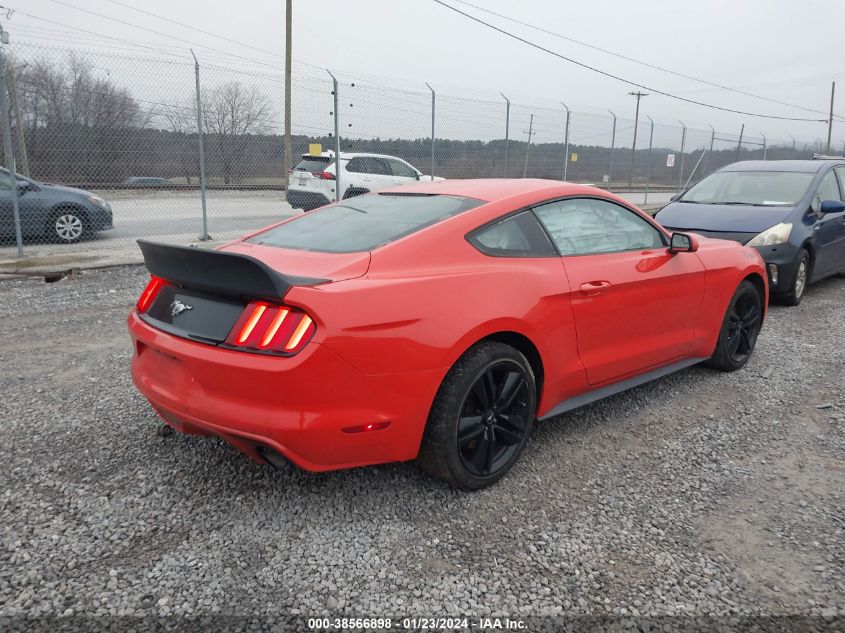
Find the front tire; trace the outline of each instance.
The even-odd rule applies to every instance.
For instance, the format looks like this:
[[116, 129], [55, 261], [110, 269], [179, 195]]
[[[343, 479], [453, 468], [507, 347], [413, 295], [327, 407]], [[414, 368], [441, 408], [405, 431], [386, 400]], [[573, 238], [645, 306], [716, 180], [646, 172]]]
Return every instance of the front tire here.
[[739, 285], [730, 302], [725, 316], [713, 356], [708, 360], [708, 365], [723, 372], [732, 372], [743, 368], [752, 355], [762, 324], [762, 299], [758, 290], [750, 281], [745, 280]]
[[87, 218], [82, 212], [72, 209], [61, 209], [52, 214], [50, 222], [48, 224], [48, 233], [52, 238], [61, 243], [69, 244], [78, 242], [83, 239], [88, 230], [88, 225]]
[[482, 342], [469, 349], [450, 370], [440, 387], [429, 415], [417, 463], [423, 470], [459, 488], [475, 490], [491, 485], [503, 477], [518, 459], [526, 444], [536, 413], [536, 387], [534, 374], [526, 358], [517, 350], [505, 344], [494, 342]]
[[809, 253], [806, 249], [802, 248], [799, 255], [794, 277], [788, 292], [776, 295], [777, 302], [788, 306], [795, 306], [799, 305], [803, 298], [810, 275], [810, 257]]

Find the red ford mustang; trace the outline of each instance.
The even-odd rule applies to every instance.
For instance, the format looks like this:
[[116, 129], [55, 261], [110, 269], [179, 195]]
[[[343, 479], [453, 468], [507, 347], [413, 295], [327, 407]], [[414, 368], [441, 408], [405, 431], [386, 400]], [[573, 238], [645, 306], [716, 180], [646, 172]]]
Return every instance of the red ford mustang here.
[[459, 487], [478, 489], [499, 480], [520, 456], [536, 418], [542, 420], [702, 361], [724, 372], [742, 368], [753, 351], [769, 298], [764, 267], [758, 252], [735, 243], [679, 233], [670, 234], [626, 201], [597, 188], [543, 180], [453, 180], [413, 185], [352, 198], [288, 220], [212, 251], [139, 241], [151, 279], [128, 320], [134, 345], [133, 380], [167, 424], [185, 433], [220, 435], [253, 459], [278, 466], [289, 461], [306, 470], [319, 471], [414, 459], [427, 471]]

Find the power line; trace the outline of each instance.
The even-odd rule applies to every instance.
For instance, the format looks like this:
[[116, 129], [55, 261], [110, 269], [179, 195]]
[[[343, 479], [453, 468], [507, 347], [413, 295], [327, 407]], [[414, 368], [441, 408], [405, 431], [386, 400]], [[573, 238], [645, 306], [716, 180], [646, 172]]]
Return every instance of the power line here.
[[564, 40], [656, 70], [713, 87], [719, 89], [728, 91], [777, 104], [814, 113], [827, 115], [827, 112], [785, 102], [702, 79], [647, 62], [566, 36], [483, 7], [473, 4], [464, 0], [452, 0], [452, 1], [498, 17], [503, 19], [552, 36]]
[[61, 0], [50, 0], [50, 1], [63, 6], [92, 15], [128, 26], [149, 32], [154, 34], [172, 39], [192, 46], [199, 47], [219, 53], [248, 61], [256, 61], [251, 59], [231, 52], [218, 49], [196, 42], [189, 41], [179, 37], [117, 18], [79, 7]]
[[642, 84], [633, 81], [600, 69], [561, 54], [485, 21], [441, 0], [432, 0], [436, 3], [471, 20], [539, 50], [596, 73], [638, 88], [651, 91], [653, 93], [695, 105], [732, 113], [761, 118], [790, 121], [813, 122], [827, 122], [827, 120], [770, 115], [732, 109], [686, 98]]

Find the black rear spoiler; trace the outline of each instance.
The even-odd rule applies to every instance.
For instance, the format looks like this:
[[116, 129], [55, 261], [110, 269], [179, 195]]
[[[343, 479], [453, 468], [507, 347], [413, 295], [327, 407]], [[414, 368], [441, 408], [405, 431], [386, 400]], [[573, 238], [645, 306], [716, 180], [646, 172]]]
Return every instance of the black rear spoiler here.
[[330, 280], [284, 275], [274, 270], [259, 260], [248, 255], [201, 248], [188, 247], [137, 240], [147, 268], [151, 274], [184, 287], [218, 294], [280, 300], [292, 286], [309, 286], [324, 283]]

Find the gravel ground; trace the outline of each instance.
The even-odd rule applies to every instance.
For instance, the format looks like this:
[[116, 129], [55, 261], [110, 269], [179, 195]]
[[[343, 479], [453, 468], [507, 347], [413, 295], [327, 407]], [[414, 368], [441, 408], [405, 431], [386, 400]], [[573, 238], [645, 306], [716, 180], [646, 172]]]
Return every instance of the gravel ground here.
[[50, 285], [35, 279], [0, 281], [0, 534], [0, 616], [95, 616], [316, 615], [427, 616], [508, 614], [517, 617], [591, 614], [655, 617], [667, 627], [680, 621], [665, 616], [814, 616], [814, 625], [841, 631], [845, 621], [845, 396], [845, 278], [830, 279], [813, 287], [799, 308], [773, 307], [751, 363], [730, 376], [696, 367], [540, 425], [520, 463], [498, 486], [471, 495], [426, 478], [410, 463], [318, 475], [277, 472], [248, 460], [217, 439], [156, 435], [157, 418], [130, 382], [130, 347], [123, 320], [147, 278], [140, 267], [87, 272]]

